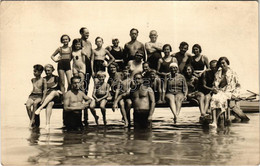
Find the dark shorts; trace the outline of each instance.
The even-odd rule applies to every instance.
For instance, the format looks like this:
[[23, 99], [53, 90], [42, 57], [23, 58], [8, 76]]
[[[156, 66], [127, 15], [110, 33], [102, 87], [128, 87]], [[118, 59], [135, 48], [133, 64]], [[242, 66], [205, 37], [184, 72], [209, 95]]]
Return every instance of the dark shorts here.
[[66, 60], [68, 59], [64, 60], [60, 60], [58, 63], [58, 70], [62, 70], [66, 71], [71, 70], [70, 61], [71, 60]]
[[105, 71], [105, 66], [103, 65], [104, 61], [105, 60], [94, 60], [94, 72], [97, 73], [99, 71]]
[[75, 130], [82, 129], [83, 125], [82, 124], [82, 110], [78, 110], [76, 111], [63, 111], [64, 116], [63, 114], [64, 125], [67, 130]]
[[124, 69], [125, 65], [124, 62], [115, 62], [117, 63], [119, 68], [118, 71], [120, 72]]
[[149, 115], [150, 111], [151, 110], [142, 110], [140, 111], [134, 111], [133, 115], [134, 121], [134, 126], [140, 128], [148, 128], [150, 126], [150, 122], [148, 120]]
[[161, 57], [162, 59], [161, 52], [154, 52], [147, 60], [149, 64], [149, 67], [152, 69], [157, 70], [158, 62]]

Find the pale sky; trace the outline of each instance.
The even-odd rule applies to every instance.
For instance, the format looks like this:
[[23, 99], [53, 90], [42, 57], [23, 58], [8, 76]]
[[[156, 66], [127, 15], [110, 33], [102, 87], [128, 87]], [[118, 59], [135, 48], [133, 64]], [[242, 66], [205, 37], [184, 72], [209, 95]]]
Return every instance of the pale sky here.
[[190, 1], [185, 2], [181, 1], [170, 2], [166, 1], [156, 2], [138, 1], [128, 2], [119, 2], [115, 1], [111, 2], [87, 2], [83, 1], [77, 2], [55, 2], [15, 1], [11, 2], [3, 1], [0, 7], [0, 23], [1, 39], [0, 43], [1, 67], [1, 110], [10, 111], [21, 111], [26, 109], [23, 104], [27, 99], [32, 87], [30, 80], [33, 76], [33, 65], [38, 63], [43, 65], [50, 63], [57, 67], [57, 66], [50, 58], [51, 54], [62, 44], [59, 42], [61, 34], [68, 34], [72, 39], [80, 37], [78, 30], [82, 27], [87, 27], [90, 32], [90, 40], [95, 49], [94, 39], [98, 36], [104, 37], [104, 47], [111, 44], [112, 37], [119, 37], [121, 47], [130, 40], [129, 31], [132, 28], [137, 28], [139, 32], [138, 40], [144, 43], [149, 41], [149, 34], [150, 30], [157, 30], [159, 36], [158, 41], [164, 44], [168, 43], [172, 45], [174, 53], [178, 51], [179, 43], [183, 41], [188, 42], [190, 46], [188, 52], [191, 52], [191, 46], [197, 43], [202, 46], [202, 54], [207, 56], [210, 60], [217, 59], [221, 56], [227, 56], [231, 63], [230, 67], [238, 74], [243, 89], [247, 89], [258, 92], [259, 81], [258, 54], [258, 3], [255, 1], [230, 1], [226, 2], [222, 1], [215, 2], [203, 1], [196, 2]]

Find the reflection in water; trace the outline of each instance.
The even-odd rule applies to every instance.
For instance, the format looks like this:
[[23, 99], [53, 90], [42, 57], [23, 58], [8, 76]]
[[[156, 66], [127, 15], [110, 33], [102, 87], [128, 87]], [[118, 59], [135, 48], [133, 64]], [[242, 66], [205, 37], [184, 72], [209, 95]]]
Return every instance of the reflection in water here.
[[113, 165], [138, 165], [142, 164], [179, 165], [191, 165], [227, 164], [240, 153], [236, 148], [245, 141], [242, 136], [232, 132], [232, 128], [227, 127], [222, 129], [214, 130], [202, 126], [197, 123], [193, 124], [187, 124], [173, 125], [167, 121], [159, 121], [153, 123], [153, 128], [147, 129], [125, 129], [120, 125], [113, 125], [105, 127], [102, 126], [98, 128], [91, 126], [85, 130], [81, 131], [63, 131], [58, 129], [48, 132], [37, 130], [32, 130], [28, 140], [31, 145], [36, 147], [39, 151], [37, 155], [29, 157], [28, 162], [32, 164], [36, 164], [53, 165], [57, 164], [68, 165], [79, 165], [83, 164], [92, 165], [102, 164]]

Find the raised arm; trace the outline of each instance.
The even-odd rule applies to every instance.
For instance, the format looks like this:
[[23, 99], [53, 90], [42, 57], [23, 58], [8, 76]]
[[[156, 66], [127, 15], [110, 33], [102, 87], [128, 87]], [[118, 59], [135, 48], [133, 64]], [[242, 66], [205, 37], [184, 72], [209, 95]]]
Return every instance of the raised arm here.
[[107, 55], [109, 56], [109, 61], [107, 66], [109, 66], [113, 61], [114, 63], [115, 59], [110, 53], [108, 50], [105, 50]]
[[60, 48], [56, 49], [54, 53], [51, 55], [51, 59], [55, 62], [57, 62], [61, 59], [55, 60], [55, 56], [59, 53], [60, 53]]

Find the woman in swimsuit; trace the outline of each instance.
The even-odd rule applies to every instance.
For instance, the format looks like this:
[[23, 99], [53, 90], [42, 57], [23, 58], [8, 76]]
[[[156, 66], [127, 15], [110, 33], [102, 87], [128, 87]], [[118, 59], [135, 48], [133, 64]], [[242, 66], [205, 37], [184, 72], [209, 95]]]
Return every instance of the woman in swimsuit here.
[[201, 54], [202, 50], [200, 45], [198, 44], [194, 44], [196, 45], [193, 45], [192, 49], [192, 53], [195, 55], [191, 57], [191, 61], [190, 63], [191, 65], [194, 69], [194, 74], [196, 77], [200, 77], [202, 75], [203, 71], [209, 68], [209, 64], [208, 59], [206, 56]]
[[187, 82], [188, 90], [187, 100], [189, 100], [196, 99], [199, 103], [199, 108], [201, 113], [201, 117], [205, 116], [206, 114], [206, 110], [204, 110], [205, 106], [205, 101], [206, 103], [205, 97], [203, 93], [198, 91], [199, 79], [195, 76], [193, 75], [194, 71], [193, 67], [190, 65], [186, 65], [183, 70], [186, 81]]
[[62, 93], [60, 90], [60, 84], [59, 77], [55, 75], [53, 75], [54, 68], [51, 64], [47, 64], [44, 68], [46, 75], [44, 78], [46, 80], [47, 84], [47, 92], [46, 97], [42, 104], [41, 105], [35, 112], [36, 115], [39, 115], [42, 109], [46, 106], [46, 127], [44, 128], [49, 129], [50, 127], [50, 120], [54, 103], [61, 103], [61, 97]]
[[177, 59], [169, 54], [172, 52], [172, 48], [170, 44], [165, 44], [163, 47], [164, 57], [160, 59], [159, 58], [157, 69], [157, 73], [160, 77], [162, 81], [162, 100], [164, 103], [165, 99], [165, 93], [167, 81], [167, 77], [168, 77], [170, 73], [170, 69], [169, 65], [174, 62], [175, 63], [177, 63]]
[[81, 43], [81, 39], [74, 39], [72, 43], [72, 53], [73, 65], [73, 69], [72, 69], [74, 77], [75, 76], [79, 76], [81, 79], [81, 90], [84, 91], [84, 86], [83, 82], [85, 79], [86, 66], [85, 61], [86, 55], [84, 55], [81, 49], [82, 47]]
[[119, 66], [119, 70], [117, 71], [122, 71], [124, 66], [124, 60], [123, 62], [124, 57], [123, 52], [123, 48], [119, 46], [119, 42], [118, 38], [113, 38], [112, 40], [112, 44], [114, 45], [110, 46], [109, 46], [106, 48], [115, 59], [115, 61], [118, 65]]
[[170, 67], [170, 77], [167, 81], [166, 95], [165, 97], [168, 104], [169, 102], [170, 108], [174, 116], [174, 123], [177, 123], [177, 119], [181, 109], [182, 101], [186, 99], [188, 91], [186, 80], [183, 75], [178, 73], [179, 69], [178, 68], [178, 64], [176, 63], [171, 63], [169, 67]]
[[[65, 92], [65, 79], [64, 75], [66, 75], [68, 84], [68, 89], [69, 89], [71, 82], [70, 84], [70, 80], [72, 76], [70, 63], [71, 59], [71, 54], [72, 50], [70, 46], [69, 48], [70, 37], [66, 34], [61, 36], [60, 40], [63, 45], [63, 46], [58, 48], [52, 55], [51, 58], [54, 62], [58, 63], [58, 73], [60, 80], [60, 84], [62, 93], [64, 94]], [[59, 54], [58, 58], [56, 58], [54, 57], [58, 54]]]

